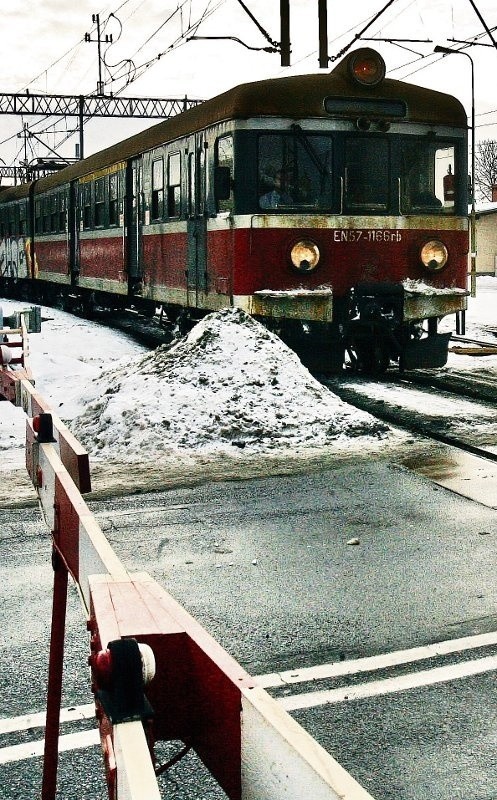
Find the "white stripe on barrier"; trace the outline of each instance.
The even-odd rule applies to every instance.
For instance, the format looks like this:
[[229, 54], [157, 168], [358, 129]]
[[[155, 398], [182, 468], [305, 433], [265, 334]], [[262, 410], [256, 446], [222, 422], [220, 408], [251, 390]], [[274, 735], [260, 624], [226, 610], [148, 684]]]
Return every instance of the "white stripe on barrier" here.
[[56, 474], [64, 469], [55, 448], [50, 444], [41, 444], [35, 443], [34, 447], [38, 447], [38, 465], [41, 470], [42, 480], [42, 486], [37, 489], [40, 502], [46, 524], [52, 532], [55, 527], [54, 507]]
[[78, 576], [80, 589], [88, 612], [90, 606], [89, 576], [94, 575], [111, 574], [115, 579], [129, 580], [129, 575], [113, 550], [94, 517], [88, 508], [88, 513], [80, 515], [79, 532], [79, 565]]
[[371, 795], [323, 748], [294, 720], [284, 711], [279, 702], [271, 698], [263, 689], [257, 687], [253, 689], [242, 689], [241, 767], [242, 771], [242, 800], [301, 800], [308, 797], [317, 800], [371, 800]]
[[161, 800], [161, 797], [150, 755], [143, 726], [140, 721], [122, 723], [114, 726], [114, 746], [116, 762], [119, 766], [117, 770], [117, 797], [121, 800]]

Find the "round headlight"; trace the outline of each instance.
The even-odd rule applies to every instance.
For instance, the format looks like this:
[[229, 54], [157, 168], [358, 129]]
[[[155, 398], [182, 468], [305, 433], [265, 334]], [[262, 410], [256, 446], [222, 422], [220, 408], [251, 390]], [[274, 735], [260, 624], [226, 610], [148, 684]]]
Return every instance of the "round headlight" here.
[[435, 240], [429, 240], [422, 248], [420, 252], [420, 258], [423, 265], [428, 269], [434, 271], [441, 270], [446, 265], [448, 258], [448, 251], [445, 245], [441, 241]]
[[317, 267], [320, 257], [320, 252], [318, 246], [310, 240], [303, 240], [298, 242], [292, 247], [290, 255], [293, 266], [301, 272], [311, 272]]

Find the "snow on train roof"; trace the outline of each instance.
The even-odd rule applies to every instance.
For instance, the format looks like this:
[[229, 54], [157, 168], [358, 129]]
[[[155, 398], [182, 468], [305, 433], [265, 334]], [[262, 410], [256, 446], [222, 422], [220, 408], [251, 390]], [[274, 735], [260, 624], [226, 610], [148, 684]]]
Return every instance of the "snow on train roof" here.
[[158, 455], [177, 449], [213, 451], [243, 449], [255, 452], [295, 446], [322, 446], [336, 441], [368, 436], [379, 438], [386, 436], [389, 429], [385, 424], [343, 402], [339, 398], [313, 378], [297, 357], [281, 340], [239, 309], [228, 309], [208, 315], [185, 337], [172, 346], [161, 346], [155, 351], [106, 371], [90, 385], [81, 399], [86, 409], [70, 423], [72, 431], [92, 455], [141, 462], [148, 452], [152, 460]]

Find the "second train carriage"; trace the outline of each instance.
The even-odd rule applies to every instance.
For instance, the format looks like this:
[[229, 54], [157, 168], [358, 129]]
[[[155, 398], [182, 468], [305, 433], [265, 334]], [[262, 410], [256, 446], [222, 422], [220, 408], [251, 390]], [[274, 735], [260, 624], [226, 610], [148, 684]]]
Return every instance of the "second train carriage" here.
[[446, 362], [449, 336], [437, 333], [439, 318], [454, 313], [460, 326], [466, 304], [468, 236], [467, 207], [467, 120], [463, 107], [454, 97], [385, 78], [385, 64], [377, 52], [363, 47], [349, 55], [329, 74], [295, 76], [244, 84], [65, 169], [26, 186], [4, 189], [0, 194], [0, 292], [21, 294], [38, 285], [38, 298], [50, 303], [54, 295], [84, 303], [107, 302], [154, 308], [161, 304], [172, 320], [179, 314], [196, 315], [237, 305], [273, 327], [313, 368], [340, 369], [346, 354], [357, 367], [380, 372], [394, 359], [401, 367], [438, 366]]

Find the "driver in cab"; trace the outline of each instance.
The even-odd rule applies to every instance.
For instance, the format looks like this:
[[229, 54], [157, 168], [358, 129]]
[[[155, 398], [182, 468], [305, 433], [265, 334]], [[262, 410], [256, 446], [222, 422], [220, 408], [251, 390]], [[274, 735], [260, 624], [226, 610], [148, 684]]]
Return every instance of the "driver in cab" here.
[[293, 202], [291, 195], [286, 190], [288, 183], [288, 175], [282, 170], [278, 170], [275, 174], [273, 184], [273, 188], [268, 192], [260, 197], [259, 202], [261, 208], [270, 209], [274, 209], [282, 206], [291, 205]]

